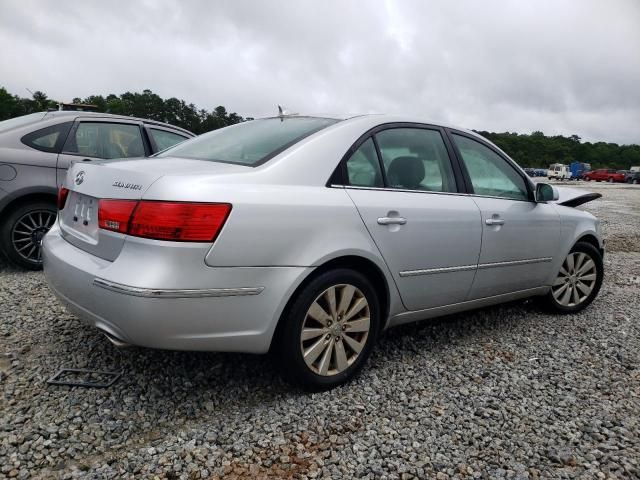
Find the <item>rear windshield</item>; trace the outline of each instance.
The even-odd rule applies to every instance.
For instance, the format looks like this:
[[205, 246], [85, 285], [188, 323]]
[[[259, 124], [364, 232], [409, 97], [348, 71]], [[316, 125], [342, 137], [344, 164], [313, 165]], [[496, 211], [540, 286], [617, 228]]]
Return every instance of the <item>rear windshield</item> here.
[[334, 119], [311, 117], [295, 117], [281, 118], [277, 117], [250, 121], [210, 132], [184, 142], [157, 155], [159, 158], [172, 156], [251, 166], [257, 166], [267, 161], [304, 138], [339, 121]]
[[40, 112], [13, 118], [6, 120], [0, 122], [0, 133], [3, 132], [32, 123], [42, 120], [46, 116], [46, 112]]

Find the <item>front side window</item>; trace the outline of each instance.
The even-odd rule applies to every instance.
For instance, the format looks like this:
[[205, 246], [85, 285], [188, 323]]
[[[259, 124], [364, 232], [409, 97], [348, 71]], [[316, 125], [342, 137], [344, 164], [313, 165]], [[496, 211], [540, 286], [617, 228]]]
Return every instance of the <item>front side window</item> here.
[[138, 125], [111, 123], [89, 122], [81, 122], [75, 132], [68, 139], [64, 147], [64, 152], [90, 157], [94, 157], [108, 159], [121, 158], [140, 157], [145, 155], [140, 129]]
[[346, 163], [348, 179], [348, 183], [353, 186], [376, 187], [383, 187], [383, 181], [379, 163], [373, 140], [369, 138], [353, 153]]
[[334, 119], [311, 117], [278, 117], [255, 120], [216, 130], [189, 140], [159, 154], [158, 158], [173, 156], [218, 162], [251, 166], [256, 166], [262, 164], [306, 137], [339, 121]]
[[42, 151], [52, 153], [58, 153], [73, 123], [71, 122], [65, 122], [34, 131], [22, 137], [21, 141], [26, 145], [32, 148]]
[[528, 200], [528, 191], [525, 181], [511, 165], [503, 158], [489, 148], [479, 142], [460, 135], [453, 134], [453, 138], [461, 154], [463, 162], [468, 172], [472, 185], [475, 194], [508, 198], [518, 200]]
[[161, 151], [171, 147], [186, 140], [187, 138], [181, 135], [171, 132], [165, 130], [153, 129], [153, 128], [148, 130], [152, 136], [158, 150]]
[[456, 192], [456, 187], [454, 177], [448, 153], [441, 135], [439, 131], [415, 128], [394, 128], [379, 132], [376, 136], [382, 158], [389, 187], [404, 189], [443, 192]]

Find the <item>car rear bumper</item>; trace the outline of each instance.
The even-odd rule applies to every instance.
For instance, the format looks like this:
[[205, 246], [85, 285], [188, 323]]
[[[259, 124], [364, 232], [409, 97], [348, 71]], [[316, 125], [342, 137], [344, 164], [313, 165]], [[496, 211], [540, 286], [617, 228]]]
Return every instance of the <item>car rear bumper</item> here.
[[[113, 262], [99, 258], [76, 247], [65, 240], [56, 224], [45, 237], [43, 245], [44, 271], [50, 287], [67, 308], [84, 322], [97, 328], [125, 343], [154, 348], [185, 350], [230, 351], [261, 353], [268, 351], [277, 322], [288, 298], [311, 269], [303, 267], [237, 267], [213, 268], [204, 264], [203, 256], [196, 262], [193, 254], [185, 250], [185, 257], [179, 265], [169, 262], [166, 268], [156, 268], [164, 260], [158, 257], [156, 264], [151, 264], [153, 257], [139, 255], [135, 243], [125, 245], [117, 259]], [[152, 276], [145, 273], [152, 269]]]

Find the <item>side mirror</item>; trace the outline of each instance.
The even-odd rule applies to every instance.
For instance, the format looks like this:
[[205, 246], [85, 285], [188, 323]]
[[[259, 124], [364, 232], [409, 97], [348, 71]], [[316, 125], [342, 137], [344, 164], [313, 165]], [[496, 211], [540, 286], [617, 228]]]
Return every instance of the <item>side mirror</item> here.
[[557, 201], [559, 198], [559, 193], [556, 187], [546, 183], [537, 183], [535, 190], [535, 198], [536, 202], [542, 202]]

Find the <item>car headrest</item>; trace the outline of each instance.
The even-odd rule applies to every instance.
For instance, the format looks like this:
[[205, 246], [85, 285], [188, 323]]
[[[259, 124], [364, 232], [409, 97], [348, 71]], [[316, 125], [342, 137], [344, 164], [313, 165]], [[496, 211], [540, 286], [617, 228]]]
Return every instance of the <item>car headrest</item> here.
[[387, 175], [389, 183], [391, 187], [411, 189], [418, 189], [425, 176], [425, 170], [423, 161], [419, 158], [411, 156], [403, 156], [395, 158], [391, 163]]

